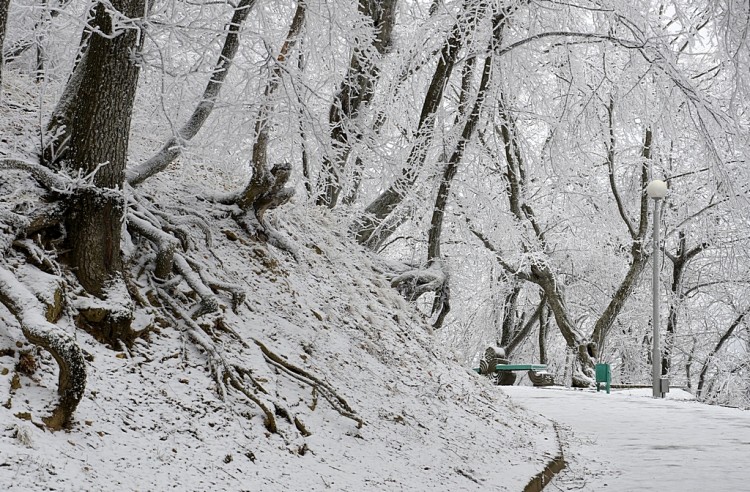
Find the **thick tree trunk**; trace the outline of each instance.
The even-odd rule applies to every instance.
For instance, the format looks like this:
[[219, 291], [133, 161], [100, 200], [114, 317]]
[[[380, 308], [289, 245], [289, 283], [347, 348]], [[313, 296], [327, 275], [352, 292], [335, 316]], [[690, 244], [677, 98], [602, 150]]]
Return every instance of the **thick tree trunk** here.
[[126, 204], [122, 196], [132, 109], [139, 71], [133, 57], [138, 39], [136, 29], [125, 29], [116, 33], [113, 16], [137, 17], [143, 14], [144, 0], [118, 0], [111, 4], [118, 12], [112, 12], [103, 4], [96, 4], [91, 24], [95, 29], [51, 119], [47, 132], [51, 139], [44, 148], [47, 165], [54, 168], [66, 167], [91, 176], [92, 186], [81, 186], [73, 194], [66, 223], [71, 263], [81, 284], [92, 294], [101, 295], [107, 282], [121, 274], [120, 239]]

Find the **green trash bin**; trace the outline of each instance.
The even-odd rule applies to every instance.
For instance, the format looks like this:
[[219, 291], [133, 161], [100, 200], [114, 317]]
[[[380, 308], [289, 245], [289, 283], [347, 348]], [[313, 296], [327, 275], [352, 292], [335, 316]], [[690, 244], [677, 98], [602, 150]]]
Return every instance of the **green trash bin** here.
[[595, 365], [596, 383], [597, 393], [600, 389], [600, 384], [603, 383], [608, 395], [610, 393], [611, 375], [610, 365], [605, 363], [600, 363]]

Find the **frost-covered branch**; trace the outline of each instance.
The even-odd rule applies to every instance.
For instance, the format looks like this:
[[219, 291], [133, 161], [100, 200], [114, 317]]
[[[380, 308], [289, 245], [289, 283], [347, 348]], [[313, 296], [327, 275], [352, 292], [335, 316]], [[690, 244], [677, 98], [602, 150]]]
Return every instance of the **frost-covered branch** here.
[[733, 321], [710, 352], [705, 361], [700, 371], [696, 394], [700, 398], [703, 394], [703, 390], [708, 369], [714, 357], [722, 348], [726, 342], [730, 339], [737, 327], [739, 327], [744, 321], [745, 317], [750, 314], [750, 307], [748, 307], [733, 320]]
[[348, 70], [335, 96], [329, 112], [330, 139], [332, 143], [332, 155], [323, 155], [321, 178], [318, 187], [321, 191], [316, 200], [316, 205], [323, 205], [334, 208], [342, 188], [340, 178], [344, 173], [347, 159], [356, 143], [362, 138], [361, 131], [357, 131], [358, 120], [371, 101], [374, 95], [374, 86], [379, 77], [379, 67], [380, 59], [390, 47], [392, 43], [392, 33], [396, 15], [397, 0], [359, 0], [359, 12], [368, 24], [372, 23], [373, 33], [364, 46], [358, 46], [353, 51]]
[[373, 242], [371, 237], [380, 228], [377, 244], [381, 244], [393, 232], [380, 227], [385, 220], [403, 201], [415, 184], [427, 158], [428, 151], [435, 133], [434, 129], [436, 114], [441, 107], [445, 90], [454, 68], [458, 62], [458, 55], [470, 35], [485, 16], [489, 7], [486, 3], [482, 2], [476, 11], [471, 12], [465, 11], [458, 17], [443, 45], [437, 65], [424, 98], [418, 124], [408, 157], [397, 178], [377, 197], [369, 204], [351, 229], [358, 243], [372, 247]]
[[221, 53], [200, 101], [191, 116], [175, 136], [169, 139], [159, 152], [141, 164], [126, 170], [127, 181], [131, 186], [136, 186], [152, 176], [160, 172], [181, 155], [185, 143], [193, 138], [200, 130], [212, 111], [239, 47], [239, 34], [242, 26], [255, 4], [257, 0], [241, 0], [235, 10], [232, 18], [226, 28], [227, 33]]
[[49, 168], [37, 163], [16, 159], [0, 159], [0, 170], [19, 170], [27, 172], [43, 186], [48, 190], [54, 190], [58, 191], [66, 189], [71, 185], [70, 181], [55, 172]]
[[530, 276], [522, 270], [507, 263], [501, 253], [487, 237], [473, 226], [467, 216], [466, 221], [469, 227], [470, 232], [476, 236], [480, 240], [487, 250], [493, 253], [500, 266], [509, 274], [522, 280], [530, 281]]
[[606, 108], [608, 119], [608, 139], [605, 143], [607, 154], [607, 162], [610, 187], [616, 203], [620, 216], [625, 224], [631, 237], [635, 239], [637, 235], [636, 231], [625, 209], [621, 195], [617, 186], [615, 171], [615, 160], [616, 140], [614, 126], [614, 96], [610, 95], [609, 103]]

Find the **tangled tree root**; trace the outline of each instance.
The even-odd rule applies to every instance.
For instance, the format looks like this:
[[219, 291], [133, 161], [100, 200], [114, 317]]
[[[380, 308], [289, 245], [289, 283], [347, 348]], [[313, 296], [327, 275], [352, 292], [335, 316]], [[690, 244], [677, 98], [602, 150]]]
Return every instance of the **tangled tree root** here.
[[346, 401], [327, 383], [310, 374], [306, 371], [291, 364], [272, 352], [261, 342], [256, 339], [255, 344], [261, 349], [266, 361], [281, 369], [294, 378], [312, 387], [317, 394], [321, 394], [339, 414], [353, 420], [357, 423], [357, 427], [360, 428], [364, 425], [364, 421], [354, 412]]
[[[202, 261], [191, 258], [190, 251], [196, 248], [193, 236], [196, 228], [208, 248], [212, 245], [209, 220], [190, 207], [159, 204], [128, 187], [127, 227], [139, 253], [129, 256], [128, 266], [111, 286], [112, 299], [93, 299], [84, 295], [75, 300], [76, 318], [81, 326], [93, 328], [99, 339], [114, 346], [127, 345], [146, 331], [132, 331], [131, 323], [136, 305], [147, 310], [159, 310], [208, 355], [208, 363], [220, 396], [226, 398], [231, 388], [261, 409], [267, 431], [279, 433], [278, 417], [285, 418], [303, 437], [311, 434], [298, 417], [293, 417], [255, 378], [251, 369], [233, 361], [221, 348], [222, 339], [206, 321], [232, 334], [246, 348], [250, 347], [226, 321], [222, 315], [229, 302], [234, 311], [245, 301], [244, 290], [205, 271]], [[58, 386], [59, 401], [49, 417], [43, 419], [49, 428], [58, 429], [69, 425], [85, 390], [86, 373], [83, 353], [70, 335], [44, 318], [43, 306], [15, 275], [0, 264], [0, 300], [18, 320], [26, 339], [50, 352], [60, 366]], [[65, 215], [66, 200], [62, 199], [21, 214], [9, 209], [0, 209], [0, 252], [4, 255], [12, 248], [25, 253], [29, 262], [41, 269], [63, 279], [65, 271], [55, 257], [48, 255], [44, 248], [56, 245], [48, 239], [44, 246], [27, 239], [37, 232], [59, 227]], [[287, 202], [294, 190], [285, 187], [291, 167], [281, 164], [271, 170], [271, 186], [264, 188], [261, 183], [227, 202], [216, 200], [215, 205], [232, 216], [239, 225], [258, 240], [276, 246], [297, 258], [297, 248], [263, 221], [264, 213]], [[360, 428], [365, 423], [330, 385], [274, 353], [260, 341], [254, 340], [264, 357], [266, 363], [292, 378], [313, 388], [313, 411], [319, 394], [340, 414], [355, 421]], [[28, 173], [48, 192], [63, 198], [81, 186], [89, 186], [86, 176], [71, 177], [50, 170], [36, 163], [0, 158], [0, 169], [14, 169]], [[118, 304], [115, 299], [128, 300]]]
[[[149, 300], [150, 304], [165, 309], [174, 325], [179, 327], [207, 356], [208, 362], [220, 398], [227, 399], [232, 389], [258, 407], [264, 416], [264, 425], [269, 432], [280, 433], [278, 417], [283, 418], [303, 436], [311, 434], [299, 418], [290, 414], [279, 401], [274, 398], [253, 375], [253, 370], [233, 361], [219, 348], [223, 345], [221, 336], [214, 328], [227, 332], [246, 349], [251, 347], [223, 317], [227, 302], [235, 312], [245, 300], [245, 292], [240, 286], [215, 278], [216, 272], [207, 273], [201, 262], [191, 257], [190, 252], [194, 245], [186, 226], [197, 226], [203, 234], [207, 244], [211, 241], [208, 225], [203, 220], [189, 219], [155, 209], [144, 200], [133, 197], [130, 204], [129, 227], [134, 235], [141, 238], [139, 247], [152, 250], [152, 255], [139, 255], [155, 265], [153, 269], [141, 264], [130, 290], [139, 290], [139, 286], [147, 285], [147, 292], [139, 298]], [[258, 340], [253, 340], [262, 353], [266, 363], [276, 368], [296, 381], [311, 386], [315, 395], [321, 395], [339, 414], [356, 422], [359, 428], [365, 423], [332, 386], [304, 370], [289, 363]], [[182, 213], [191, 213], [190, 209], [182, 209]], [[294, 255], [293, 249], [283, 248]], [[204, 323], [211, 318], [211, 324]], [[180, 237], [175, 236], [177, 230]]]

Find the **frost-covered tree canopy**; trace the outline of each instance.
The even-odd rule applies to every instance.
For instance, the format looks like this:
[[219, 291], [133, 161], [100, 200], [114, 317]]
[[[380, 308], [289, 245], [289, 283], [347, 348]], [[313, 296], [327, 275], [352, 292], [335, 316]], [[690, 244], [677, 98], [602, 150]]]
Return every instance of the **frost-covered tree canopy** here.
[[[265, 433], [304, 456], [319, 429], [359, 438], [373, 419], [409, 420], [414, 405], [401, 413], [392, 406], [400, 391], [428, 406], [485, 390], [466, 370], [477, 366], [487, 346], [498, 346], [511, 363], [543, 363], [558, 383], [592, 386], [595, 363], [611, 363], [615, 383], [635, 385], [650, 383], [652, 226], [661, 223], [662, 374], [707, 402], [750, 408], [749, 166], [750, 10], [739, 0], [624, 0], [266, 1], [213, 2], [16, 0], [0, 3], [2, 93], [0, 97], [0, 363], [13, 367], [6, 410], [47, 428], [83, 432], [95, 401], [113, 392], [140, 393], [134, 385], [163, 384], [171, 376], [202, 386], [186, 393], [227, 414], [221, 419], [246, 419], [252, 440]], [[669, 190], [658, 218], [645, 187], [657, 179]], [[377, 412], [362, 404], [368, 374], [379, 374], [368, 390], [389, 402]], [[114, 377], [110, 388], [103, 371], [132, 371], [143, 377]], [[171, 390], [151, 397], [181, 405]], [[49, 386], [58, 388], [31, 399], [20, 395]], [[424, 389], [398, 389], [408, 379]], [[480, 404], [471, 411], [482, 422]], [[124, 416], [106, 415], [111, 425]]]

